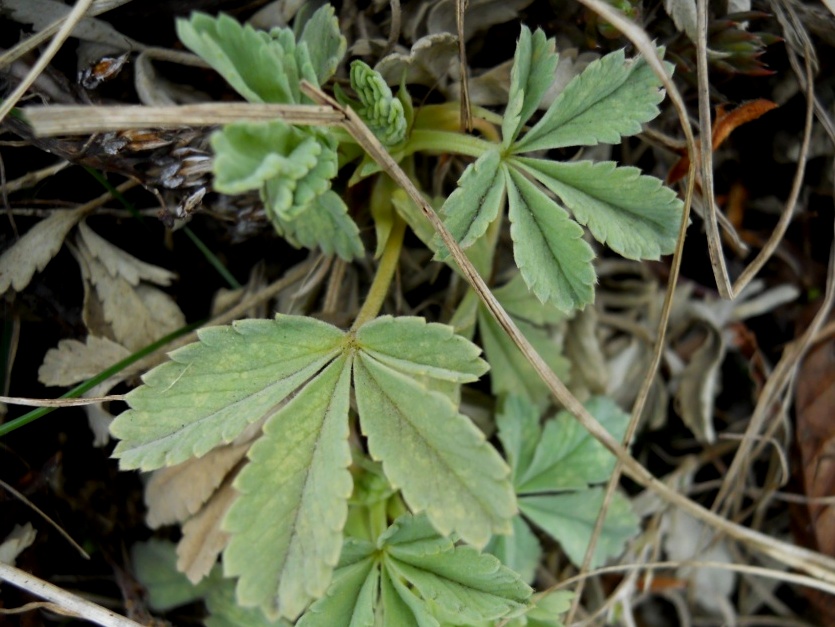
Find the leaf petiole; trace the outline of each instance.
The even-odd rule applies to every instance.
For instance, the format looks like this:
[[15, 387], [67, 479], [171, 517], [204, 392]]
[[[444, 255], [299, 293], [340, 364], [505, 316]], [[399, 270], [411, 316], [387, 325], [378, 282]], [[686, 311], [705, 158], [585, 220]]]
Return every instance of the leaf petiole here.
[[352, 330], [357, 330], [364, 324], [377, 317], [384, 301], [396, 269], [402, 247], [405, 230], [405, 222], [394, 212], [392, 227], [373, 281], [365, 301], [352, 326]]

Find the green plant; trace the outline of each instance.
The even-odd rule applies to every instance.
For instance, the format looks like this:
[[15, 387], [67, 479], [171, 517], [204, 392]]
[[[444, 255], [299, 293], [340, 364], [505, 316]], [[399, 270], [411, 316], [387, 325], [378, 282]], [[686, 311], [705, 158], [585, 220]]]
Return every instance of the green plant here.
[[[352, 259], [365, 254], [359, 231], [333, 181], [340, 167], [360, 159], [349, 183], [374, 175], [370, 212], [378, 236], [379, 271], [353, 326], [346, 331], [312, 318], [285, 315], [201, 330], [199, 342], [172, 352], [170, 361], [144, 375], [144, 384], [126, 396], [130, 407], [111, 424], [121, 468], [149, 471], [184, 466], [218, 451], [246, 451], [246, 464], [231, 463], [196, 505], [221, 509], [223, 541], [209, 556], [212, 563], [222, 549], [224, 575], [237, 577], [236, 599], [243, 607], [259, 607], [270, 620], [301, 618], [299, 624], [371, 624], [472, 624], [513, 619], [518, 624], [558, 624], [537, 619], [527, 580], [538, 554], [518, 510], [561, 543], [575, 561], [587, 537], [550, 517], [571, 495], [550, 493], [570, 489], [588, 504], [591, 521], [600, 505], [589, 485], [606, 479], [612, 459], [563, 414], [539, 430], [539, 409], [546, 404], [546, 391], [514, 359], [514, 350], [472, 293], [462, 300], [449, 326], [410, 317], [379, 316], [408, 224], [442, 261], [450, 254], [376, 165], [340, 130], [275, 122], [230, 124], [213, 136], [215, 189], [230, 194], [258, 190], [277, 231], [291, 243]], [[457, 104], [430, 105], [415, 113], [404, 87], [395, 96], [374, 69], [355, 61], [349, 74], [356, 99], [337, 90], [337, 98], [353, 107], [406, 171], [412, 170], [414, 153], [452, 153], [474, 158], [440, 210], [448, 227], [482, 274], [490, 274], [506, 204], [518, 275], [497, 292], [557, 370], [567, 367], [543, 328], [593, 301], [595, 274], [582, 223], [598, 241], [629, 258], [655, 258], [674, 249], [682, 203], [658, 180], [612, 162], [554, 162], [542, 154], [552, 149], [617, 142], [657, 115], [663, 93], [648, 66], [617, 51], [598, 60], [572, 81], [535, 124], [528, 126], [550, 84], [558, 61], [553, 40], [522, 27], [513, 67], [508, 105], [502, 119], [483, 111], [485, 139], [457, 131]], [[299, 81], [321, 86], [333, 75], [346, 49], [331, 8], [326, 5], [299, 28], [260, 32], [226, 17], [199, 15], [178, 23], [179, 36], [249, 101], [296, 105], [308, 103]], [[459, 407], [461, 386], [475, 381], [493, 365], [493, 392], [508, 397], [497, 422], [507, 462]], [[616, 501], [597, 559], [619, 552], [637, 524], [623, 498]], [[588, 408], [620, 437], [626, 417], [608, 401], [597, 399]], [[571, 453], [596, 459], [572, 477]], [[488, 546], [525, 577], [478, 550]], [[487, 359], [470, 339], [477, 325]], [[568, 438], [576, 445], [568, 450], [554, 447]], [[524, 565], [508, 557], [525, 554]], [[352, 423], [352, 389], [357, 423]]]

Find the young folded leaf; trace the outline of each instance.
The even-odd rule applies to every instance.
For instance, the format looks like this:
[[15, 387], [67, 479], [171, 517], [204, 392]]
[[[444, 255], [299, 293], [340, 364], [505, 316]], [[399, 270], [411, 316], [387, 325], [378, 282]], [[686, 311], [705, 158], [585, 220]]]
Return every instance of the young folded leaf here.
[[682, 202], [673, 191], [656, 178], [643, 175], [639, 169], [632, 167], [619, 167], [613, 162], [563, 162], [519, 157], [513, 159], [513, 163], [532, 175], [557, 196], [580, 224], [587, 226], [596, 239], [628, 259], [658, 259], [660, 255], [672, 253], [677, 241], [683, 208]]
[[403, 103], [393, 95], [391, 90], [380, 74], [360, 60], [356, 60], [351, 63], [350, 76], [351, 85], [359, 99], [358, 103], [348, 102], [385, 146], [393, 146], [401, 142], [405, 137], [407, 129], [407, 123]]

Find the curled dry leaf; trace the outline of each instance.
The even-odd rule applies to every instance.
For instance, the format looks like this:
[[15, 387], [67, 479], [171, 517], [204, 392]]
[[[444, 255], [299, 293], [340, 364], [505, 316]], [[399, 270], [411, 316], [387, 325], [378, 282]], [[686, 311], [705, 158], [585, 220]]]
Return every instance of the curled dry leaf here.
[[227, 475], [245, 456], [249, 447], [248, 443], [219, 447], [199, 458], [193, 458], [176, 466], [166, 467], [153, 472], [145, 488], [145, 502], [148, 509], [145, 522], [152, 528], [183, 521], [196, 514], [209, 499]]
[[[140, 261], [108, 243], [88, 229], [86, 235], [78, 239], [78, 248], [71, 248], [81, 267], [85, 288], [84, 310], [83, 315], [86, 326], [95, 335], [110, 337], [132, 350], [136, 350], [183, 326], [186, 318], [171, 297], [141, 280], [150, 280], [157, 283], [171, 280], [174, 275], [166, 270]], [[94, 250], [89, 247], [89, 242], [93, 242]]]
[[116, 363], [129, 356], [130, 352], [123, 346], [107, 338], [89, 335], [85, 342], [73, 339], [61, 340], [56, 347], [48, 351], [38, 372], [39, 381], [45, 385], [67, 387], [90, 378]]
[[704, 340], [692, 353], [689, 361], [680, 376], [679, 385], [676, 395], [676, 404], [683, 421], [701, 443], [713, 444], [717, 437], [713, 425], [713, 415], [716, 395], [718, 395], [720, 382], [720, 367], [726, 353], [726, 347], [721, 330], [706, 321], [700, 321], [696, 324], [704, 331]]
[[112, 277], [122, 277], [131, 286], [137, 286], [141, 280], [163, 286], [170, 285], [176, 274], [162, 268], [143, 262], [110, 243], [92, 230], [86, 223], [82, 222], [79, 226], [79, 234], [86, 250], [90, 256], [98, 259]]
[[192, 583], [196, 584], [207, 575], [215, 564], [218, 556], [228, 543], [229, 534], [222, 530], [222, 521], [237, 495], [230, 477], [212, 496], [202, 509], [182, 526], [183, 536], [177, 547], [177, 569], [185, 574]]
[[565, 354], [572, 365], [572, 385], [581, 381], [585, 388], [593, 394], [604, 394], [607, 384], [607, 371], [605, 357], [602, 351], [597, 335], [598, 326], [596, 309], [591, 306], [577, 312], [572, 319], [568, 321], [568, 329], [565, 335]]
[[14, 565], [17, 556], [34, 542], [37, 532], [29, 522], [22, 525], [16, 524], [12, 530], [0, 545], [0, 563]]
[[78, 209], [74, 210], [57, 210], [49, 217], [37, 223], [15, 243], [0, 256], [0, 294], [5, 293], [10, 287], [19, 292], [27, 286], [35, 273], [43, 270], [49, 262], [59, 251], [67, 234], [83, 217], [85, 211]]
[[402, 80], [407, 84], [420, 84], [430, 86], [440, 83], [447, 75], [453, 62], [457, 59], [458, 49], [457, 38], [451, 33], [443, 32], [425, 36], [416, 41], [408, 54], [396, 52], [386, 56], [375, 66], [375, 70], [380, 73], [389, 85], [399, 85]]

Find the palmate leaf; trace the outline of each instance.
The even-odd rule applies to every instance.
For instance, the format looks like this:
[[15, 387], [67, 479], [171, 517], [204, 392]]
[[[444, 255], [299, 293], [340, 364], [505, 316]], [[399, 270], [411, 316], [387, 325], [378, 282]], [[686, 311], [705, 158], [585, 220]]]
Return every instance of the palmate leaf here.
[[[540, 430], [538, 409], [522, 397], [507, 397], [496, 420], [503, 448], [513, 470], [513, 478], [522, 514], [558, 541], [575, 565], [581, 563], [602, 502], [603, 490], [587, 487], [592, 483], [604, 482], [614, 467], [614, 457], [598, 442], [566, 411], [560, 412], [554, 420], [549, 420]], [[594, 556], [595, 564], [599, 565], [607, 558], [621, 552], [627, 539], [638, 531], [638, 520], [632, 511], [628, 500], [622, 494], [617, 494], [604, 522], [604, 530]], [[622, 438], [629, 418], [612, 400], [604, 397], [594, 397], [586, 403], [587, 410], [617, 438]], [[577, 490], [560, 494], [551, 494], [561, 490]]]
[[682, 202], [673, 191], [656, 178], [643, 175], [639, 169], [632, 167], [619, 167], [613, 162], [598, 162], [583, 161], [567, 163], [528, 158], [518, 158], [513, 161], [558, 196], [580, 224], [587, 225], [595, 239], [628, 259], [658, 259], [661, 254], [671, 253], [675, 248], [683, 207]]
[[[595, 488], [553, 495], [526, 495], [519, 498], [522, 514], [558, 541], [570, 560], [578, 567], [582, 564], [596, 520], [603, 501], [604, 488]], [[632, 510], [628, 499], [620, 493], [615, 493], [607, 513], [592, 559], [592, 569], [602, 565], [608, 558], [616, 556], [623, 552], [625, 543], [639, 531], [639, 520]]]
[[325, 593], [338, 560], [342, 542], [342, 530], [347, 514], [347, 501], [352, 489], [352, 481], [347, 469], [351, 462], [348, 422], [350, 382], [350, 360], [344, 356], [331, 363], [264, 425], [264, 435], [249, 449], [249, 462], [235, 480], [234, 486], [240, 495], [227, 514], [223, 526], [232, 536], [224, 552], [224, 566], [226, 575], [238, 576], [237, 597], [243, 606], [259, 605], [270, 618], [280, 616], [295, 619], [311, 601]]
[[507, 533], [510, 529], [509, 521], [515, 512], [514, 499], [508, 478], [509, 470], [497, 452], [486, 442], [483, 434], [469, 419], [458, 413], [456, 407], [446, 396], [430, 390], [368, 354], [360, 352], [354, 363], [354, 385], [360, 421], [372, 458], [382, 461], [385, 474], [394, 486], [401, 489], [404, 499], [413, 511], [426, 511], [431, 521], [442, 534], [457, 531], [467, 542], [483, 547], [493, 533]]
[[508, 103], [502, 125], [503, 148], [507, 148], [515, 140], [524, 124], [536, 110], [542, 98], [553, 81], [558, 62], [558, 56], [555, 51], [554, 39], [546, 39], [545, 33], [538, 28], [532, 35], [530, 29], [523, 24], [515, 52], [508, 98]]
[[594, 255], [590, 246], [582, 239], [583, 229], [568, 216], [567, 212], [552, 201], [533, 183], [514, 168], [508, 168], [506, 174], [512, 237], [514, 244], [514, 257], [524, 279], [535, 295], [543, 302], [549, 302], [561, 310], [567, 312], [593, 302], [596, 276], [592, 263]]
[[623, 50], [617, 50], [593, 62], [578, 76], [574, 78], [554, 101], [537, 124], [511, 147], [513, 154], [571, 146], [617, 143], [622, 137], [639, 133], [642, 124], [656, 117], [659, 112], [658, 105], [664, 97], [660, 82], [644, 59], [626, 60]]
[[[572, 489], [584, 489], [590, 484], [603, 482], [609, 477], [614, 466], [614, 457], [603, 445], [591, 436], [568, 411], [560, 411], [554, 419], [546, 422], [539, 437], [535, 440], [538, 444], [532, 456], [517, 454], [518, 463], [515, 467], [514, 484], [518, 494], [522, 494]], [[617, 440], [622, 438], [629, 420], [629, 415], [622, 411], [609, 397], [594, 397], [584, 404], [589, 411]], [[500, 416], [500, 425], [505, 425], [512, 418], [506, 414]], [[530, 417], [532, 413], [526, 412], [524, 416]]]
[[333, 627], [384, 624], [400, 627], [419, 626], [438, 626], [442, 623], [471, 624], [511, 617], [519, 614], [527, 608], [531, 590], [513, 571], [505, 567], [493, 556], [479, 553], [470, 546], [456, 546], [452, 540], [439, 535], [425, 517], [408, 515], [399, 517], [377, 540], [376, 544], [350, 539], [345, 543], [339, 566], [326, 596], [312, 605], [297, 624], [301, 627]]
[[244, 320], [227, 327], [206, 328], [197, 333], [201, 341], [171, 352], [169, 361], [148, 372], [143, 378], [144, 385], [130, 392], [126, 399], [131, 408], [117, 417], [111, 425], [111, 433], [121, 440], [114, 451], [121, 468], [151, 470], [201, 456], [216, 446], [231, 442], [248, 425], [277, 412], [283, 400], [336, 356], [342, 348], [344, 333], [335, 327], [311, 318], [277, 315], [275, 320]]
[[288, 29], [275, 29], [269, 33], [256, 30], [248, 25], [242, 25], [234, 19], [226, 15], [215, 17], [195, 12], [189, 20], [177, 20], [177, 34], [185, 46], [198, 55], [222, 76], [246, 101], [255, 102], [292, 104], [302, 102], [299, 86], [301, 78], [318, 85], [316, 68], [312, 64], [307, 45], [303, 43], [297, 46], [292, 31]]
[[[462, 248], [468, 248], [485, 233], [489, 226], [497, 217], [504, 204], [505, 194], [505, 178], [501, 164], [501, 156], [498, 148], [488, 151], [467, 167], [458, 182], [458, 186], [446, 200], [441, 210], [445, 225]], [[448, 258], [449, 253], [439, 236], [435, 234], [433, 241], [440, 259]]]

